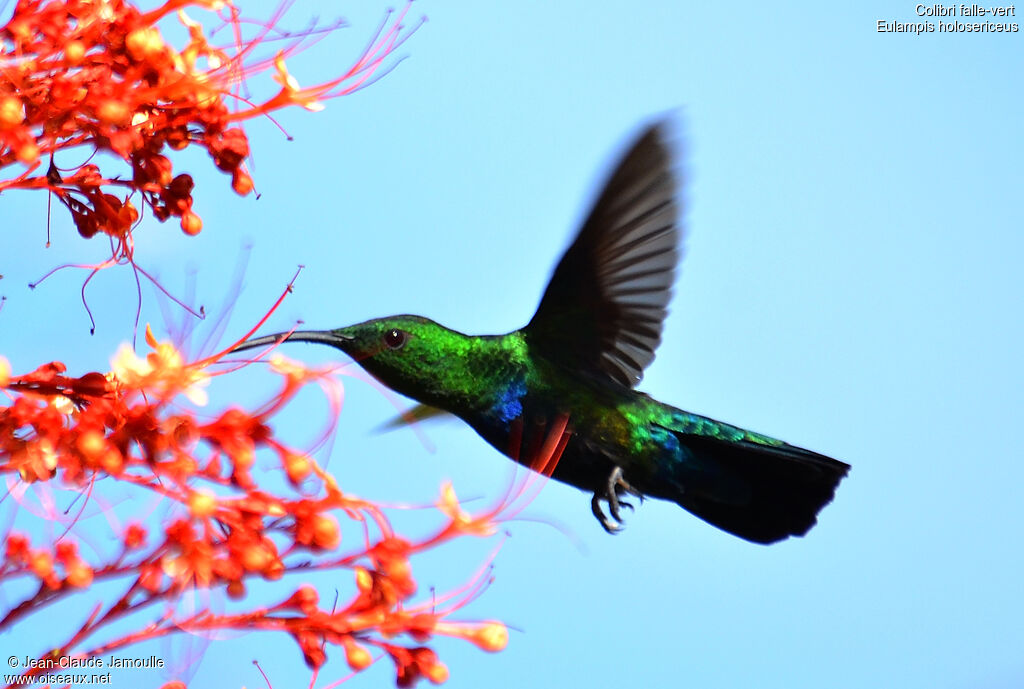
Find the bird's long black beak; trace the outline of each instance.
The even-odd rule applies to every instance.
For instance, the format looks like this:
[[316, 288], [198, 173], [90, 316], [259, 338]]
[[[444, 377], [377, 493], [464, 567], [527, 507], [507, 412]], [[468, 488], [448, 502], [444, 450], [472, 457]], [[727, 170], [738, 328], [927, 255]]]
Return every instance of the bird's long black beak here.
[[255, 338], [245, 341], [236, 346], [232, 351], [237, 352], [262, 347], [267, 347], [285, 342], [301, 342], [325, 344], [340, 349], [344, 350], [344, 344], [353, 341], [353, 338], [337, 334], [331, 331], [292, 331]]

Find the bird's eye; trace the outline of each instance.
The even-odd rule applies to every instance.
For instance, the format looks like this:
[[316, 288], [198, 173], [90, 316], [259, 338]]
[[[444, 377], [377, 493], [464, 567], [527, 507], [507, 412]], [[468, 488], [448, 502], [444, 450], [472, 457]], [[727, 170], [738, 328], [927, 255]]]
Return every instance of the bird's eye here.
[[384, 343], [387, 348], [391, 350], [397, 350], [404, 346], [408, 338], [408, 334], [404, 331], [399, 329], [391, 329], [384, 334]]

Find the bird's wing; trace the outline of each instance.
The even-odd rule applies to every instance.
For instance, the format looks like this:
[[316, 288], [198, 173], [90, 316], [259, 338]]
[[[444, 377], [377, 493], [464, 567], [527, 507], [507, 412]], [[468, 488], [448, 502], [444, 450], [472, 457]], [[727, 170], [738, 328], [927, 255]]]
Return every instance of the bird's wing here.
[[654, 359], [670, 297], [679, 250], [678, 210], [675, 199], [676, 187], [664, 125], [656, 124], [647, 128], [619, 163], [600, 194], [580, 232], [556, 268], [534, 317], [524, 329], [531, 350], [558, 364], [633, 387], [641, 380], [645, 368]]

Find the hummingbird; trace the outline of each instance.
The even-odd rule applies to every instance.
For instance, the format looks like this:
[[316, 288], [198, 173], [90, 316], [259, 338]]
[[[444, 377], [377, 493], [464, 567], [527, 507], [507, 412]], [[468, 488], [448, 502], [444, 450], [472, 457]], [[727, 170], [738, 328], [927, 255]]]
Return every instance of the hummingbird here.
[[807, 533], [849, 469], [848, 464], [765, 435], [667, 405], [636, 389], [660, 342], [679, 257], [681, 235], [677, 184], [666, 122], [655, 122], [644, 128], [612, 170], [575, 238], [556, 267], [532, 319], [524, 327], [502, 335], [466, 335], [418, 315], [396, 315], [323, 331], [300, 330], [249, 339], [234, 351], [275, 345], [284, 341], [326, 344], [343, 352], [386, 386], [420, 403], [409, 418], [420, 418], [443, 412], [458, 416], [499, 452], [530, 466], [517, 448], [539, 445], [539, 437], [560, 418], [567, 419], [568, 439], [550, 476], [592, 494], [591, 510], [607, 533], [621, 531], [626, 495], [670, 500], [711, 525], [754, 543], [767, 544]]

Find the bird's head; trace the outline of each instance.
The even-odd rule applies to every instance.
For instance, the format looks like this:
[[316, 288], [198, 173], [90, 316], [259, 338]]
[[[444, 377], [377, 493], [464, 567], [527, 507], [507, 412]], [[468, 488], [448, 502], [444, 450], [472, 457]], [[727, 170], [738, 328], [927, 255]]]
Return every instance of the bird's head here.
[[310, 342], [330, 345], [350, 356], [364, 369], [390, 388], [413, 399], [458, 413], [471, 399], [483, 375], [493, 368], [488, 362], [491, 358], [486, 355], [488, 338], [473, 337], [454, 331], [426, 318], [408, 315], [401, 315], [370, 320], [359, 324], [325, 331], [297, 331], [251, 339], [236, 347], [235, 351], [263, 347], [282, 342]]

